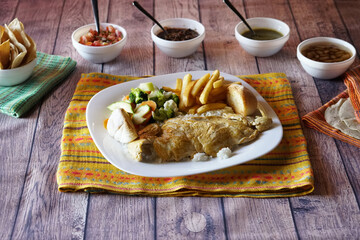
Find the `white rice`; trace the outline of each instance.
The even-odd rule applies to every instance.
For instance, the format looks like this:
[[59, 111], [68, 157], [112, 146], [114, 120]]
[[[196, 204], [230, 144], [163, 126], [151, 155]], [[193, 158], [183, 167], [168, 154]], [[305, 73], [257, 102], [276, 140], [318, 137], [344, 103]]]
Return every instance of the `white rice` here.
[[221, 159], [225, 159], [229, 158], [232, 154], [232, 152], [230, 148], [226, 147], [227, 148], [223, 148], [217, 153], [217, 157]]
[[192, 161], [196, 162], [203, 161], [208, 161], [210, 158], [210, 156], [209, 156], [204, 153], [196, 153], [192, 159]]

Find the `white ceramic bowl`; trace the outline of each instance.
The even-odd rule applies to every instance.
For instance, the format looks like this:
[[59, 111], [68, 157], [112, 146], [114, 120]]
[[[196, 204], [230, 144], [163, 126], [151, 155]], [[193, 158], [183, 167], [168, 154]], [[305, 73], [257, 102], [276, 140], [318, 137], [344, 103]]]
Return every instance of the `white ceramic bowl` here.
[[[337, 77], [344, 73], [351, 65], [355, 61], [356, 51], [353, 45], [343, 40], [329, 37], [314, 37], [316, 38], [311, 38], [304, 41], [299, 44], [297, 48], [297, 57], [305, 71], [312, 76], [316, 78], [323, 79], [332, 79]], [[348, 59], [344, 61], [340, 62], [328, 63], [316, 61], [310, 59], [304, 56], [301, 52], [303, 49], [311, 44], [317, 43], [319, 42], [324, 42], [333, 43], [337, 45], [341, 46], [349, 50], [352, 56]]]
[[80, 37], [86, 34], [91, 28], [96, 30], [95, 24], [91, 24], [83, 26], [75, 30], [72, 35], [72, 43], [74, 47], [81, 56], [85, 59], [93, 63], [103, 63], [108, 62], [114, 59], [119, 56], [127, 40], [127, 34], [124, 28], [120, 26], [114, 24], [108, 23], [101, 23], [100, 25], [104, 28], [108, 26], [108, 25], [112, 25], [114, 28], [120, 30], [123, 36], [123, 39], [113, 44], [105, 46], [90, 46], [84, 45], [79, 43]]
[[239, 43], [245, 51], [254, 56], [261, 57], [267, 57], [275, 54], [281, 50], [284, 45], [288, 40], [290, 35], [290, 30], [289, 26], [285, 23], [279, 20], [271, 18], [262, 18], [253, 18], [247, 19], [248, 24], [254, 29], [261, 28], [266, 28], [278, 31], [278, 32], [282, 33], [283, 37], [271, 40], [255, 40], [244, 37], [242, 34], [248, 30], [244, 22], [238, 23], [235, 28], [235, 36]]
[[151, 37], [155, 44], [162, 52], [171, 57], [180, 58], [188, 56], [194, 53], [197, 49], [205, 37], [205, 27], [199, 22], [191, 19], [181, 18], [175, 18], [171, 19], [167, 19], [159, 22], [163, 27], [174, 28], [188, 28], [194, 30], [200, 35], [195, 38], [190, 40], [180, 41], [174, 41], [166, 40], [159, 38], [156, 34], [162, 31], [157, 25], [154, 25], [151, 30]]
[[23, 66], [12, 69], [4, 69], [0, 70], [0, 86], [13, 86], [21, 83], [27, 80], [31, 75], [33, 71], [33, 70], [37, 63], [37, 59], [36, 58], [29, 63]]

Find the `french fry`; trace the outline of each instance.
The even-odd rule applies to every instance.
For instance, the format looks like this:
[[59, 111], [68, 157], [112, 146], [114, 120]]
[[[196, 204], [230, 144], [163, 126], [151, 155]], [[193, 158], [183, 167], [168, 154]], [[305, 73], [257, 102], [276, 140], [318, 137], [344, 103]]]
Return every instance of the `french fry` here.
[[195, 96], [199, 95], [198, 94], [209, 80], [210, 76], [210, 74], [208, 73], [206, 74], [197, 81], [193, 88], [191, 92], [191, 95], [195, 97]]
[[191, 107], [188, 111], [189, 114], [196, 114], [197, 113], [197, 109], [202, 106], [200, 105], [195, 105]]
[[176, 89], [181, 92], [182, 86], [182, 79], [181, 78], [177, 78], [176, 81]]
[[216, 96], [222, 94], [226, 95], [225, 93], [227, 89], [228, 86], [222, 85], [224, 86], [220, 86], [222, 87], [212, 89], [210, 93], [209, 98], [213, 96]]
[[209, 103], [224, 102], [226, 101], [226, 94], [222, 94], [218, 95], [209, 97], [208, 102]]
[[228, 106], [224, 103], [208, 103], [210, 104], [206, 104], [196, 109], [197, 114], [201, 114], [208, 111], [213, 110], [226, 108], [224, 107]]
[[193, 105], [194, 101], [194, 97], [190, 94], [192, 89], [196, 82], [197, 81], [190, 81], [187, 85], [184, 92], [182, 97], [184, 104], [185, 107], [191, 107]]
[[170, 88], [170, 87], [163, 86], [162, 89], [163, 89], [167, 92], [172, 92], [178, 94], [180, 94], [180, 90]]
[[220, 74], [219, 70], [215, 70], [212, 75], [210, 79], [205, 86], [201, 94], [199, 99], [202, 104], [206, 104], [211, 90], [212, 90], [213, 85], [214, 81], [218, 79]]
[[242, 82], [238, 81], [239, 82], [233, 82], [228, 80], [224, 80], [224, 84], [229, 84], [227, 85], [232, 84], [237, 84], [242, 85]]
[[220, 87], [223, 86], [224, 82], [224, 81], [220, 76], [219, 80], [216, 80], [213, 84], [213, 88], [215, 89]]
[[180, 111], [185, 111], [186, 107], [184, 103], [184, 99], [183, 98], [185, 90], [188, 84], [191, 82], [192, 76], [191, 74], [186, 74], [183, 79], [182, 81], [182, 85], [181, 92], [179, 98], [179, 107]]

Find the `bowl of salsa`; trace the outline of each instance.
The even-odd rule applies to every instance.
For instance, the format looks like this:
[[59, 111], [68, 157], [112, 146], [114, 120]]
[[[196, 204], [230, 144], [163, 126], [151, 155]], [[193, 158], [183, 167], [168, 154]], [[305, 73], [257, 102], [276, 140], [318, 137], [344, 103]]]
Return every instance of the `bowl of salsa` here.
[[118, 56], [119, 56], [127, 40], [127, 34], [125, 29], [120, 26], [114, 24], [108, 23], [100, 23], [100, 30], [98, 33], [96, 30], [95, 24], [89, 24], [81, 27], [75, 30], [72, 35], [72, 42], [74, 47], [81, 56], [88, 61], [95, 63], [103, 63], [108, 62], [114, 60]]
[[199, 22], [191, 19], [183, 18], [174, 18], [161, 21], [160, 20], [160, 24], [166, 29], [166, 33], [162, 30], [156, 25], [152, 26], [151, 33], [152, 39], [157, 47], [159, 49], [168, 56], [176, 58], [181, 58], [186, 57], [195, 53], [198, 48], [205, 37], [205, 27]]

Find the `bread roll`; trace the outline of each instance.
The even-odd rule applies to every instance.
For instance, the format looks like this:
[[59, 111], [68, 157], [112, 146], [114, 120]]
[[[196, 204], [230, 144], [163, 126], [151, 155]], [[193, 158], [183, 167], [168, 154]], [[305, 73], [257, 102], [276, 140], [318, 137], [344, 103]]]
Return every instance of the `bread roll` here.
[[240, 114], [244, 116], [252, 115], [257, 109], [257, 100], [253, 93], [242, 85], [235, 84], [231, 84], [228, 88], [227, 93], [227, 104], [233, 108], [234, 112]]
[[136, 139], [138, 136], [137, 132], [133, 123], [130, 117], [127, 112], [123, 109], [119, 109], [115, 109], [112, 113], [108, 120], [107, 127], [108, 133], [118, 141], [122, 143], [128, 143]]

